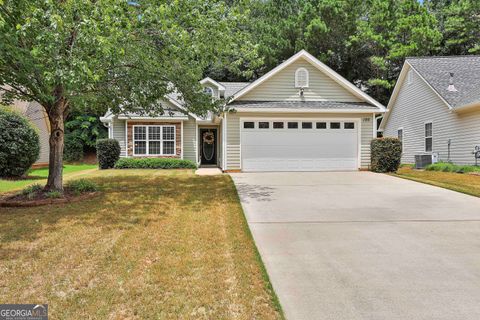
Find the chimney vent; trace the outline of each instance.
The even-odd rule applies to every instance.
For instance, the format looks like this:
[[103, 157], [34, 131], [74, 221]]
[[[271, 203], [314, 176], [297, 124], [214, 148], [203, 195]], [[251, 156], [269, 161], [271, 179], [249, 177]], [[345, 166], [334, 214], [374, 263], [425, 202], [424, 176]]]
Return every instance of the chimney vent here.
[[455, 88], [454, 83], [454, 73], [452, 72], [451, 71], [449, 81], [449, 85], [447, 89], [448, 91], [452, 92], [456, 92], [459, 91]]

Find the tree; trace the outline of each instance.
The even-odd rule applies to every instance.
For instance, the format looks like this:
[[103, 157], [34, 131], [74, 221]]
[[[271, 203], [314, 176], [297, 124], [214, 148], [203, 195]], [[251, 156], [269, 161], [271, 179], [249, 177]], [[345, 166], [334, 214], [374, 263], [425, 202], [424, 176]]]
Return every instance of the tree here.
[[[0, 87], [7, 102], [15, 98], [39, 102], [47, 112], [51, 128], [50, 145], [49, 174], [45, 190], [63, 190], [62, 177], [65, 120], [71, 110], [85, 108], [110, 109], [114, 112], [135, 111], [151, 115], [164, 112], [159, 99], [175, 91], [184, 100], [187, 110], [200, 114], [221, 108], [222, 101], [214, 102], [203, 94], [198, 82], [207, 66], [214, 60], [232, 54], [232, 50], [249, 45], [248, 40], [238, 44], [235, 37], [235, 27], [240, 13], [219, 1], [209, 1], [197, 2], [185, 0], [169, 1], [143, 1], [139, 4], [122, 0], [48, 0], [42, 1], [20, 0], [0, 0]], [[249, 48], [252, 53], [256, 48]]]

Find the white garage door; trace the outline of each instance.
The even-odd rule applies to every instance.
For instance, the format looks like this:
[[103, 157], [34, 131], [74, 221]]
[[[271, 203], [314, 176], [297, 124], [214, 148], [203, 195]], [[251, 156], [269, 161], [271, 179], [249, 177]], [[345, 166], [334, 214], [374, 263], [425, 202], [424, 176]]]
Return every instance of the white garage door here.
[[303, 171], [358, 170], [358, 141], [359, 123], [354, 120], [245, 120], [241, 120], [241, 142], [242, 170], [247, 172], [260, 171]]

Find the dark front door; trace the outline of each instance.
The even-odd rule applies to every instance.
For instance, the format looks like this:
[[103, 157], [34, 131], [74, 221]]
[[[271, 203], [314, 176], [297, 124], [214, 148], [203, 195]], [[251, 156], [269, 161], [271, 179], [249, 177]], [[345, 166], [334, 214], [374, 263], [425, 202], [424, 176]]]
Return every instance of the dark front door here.
[[200, 139], [201, 165], [217, 165], [217, 129], [207, 128], [209, 129], [200, 129], [200, 135], [201, 141]]

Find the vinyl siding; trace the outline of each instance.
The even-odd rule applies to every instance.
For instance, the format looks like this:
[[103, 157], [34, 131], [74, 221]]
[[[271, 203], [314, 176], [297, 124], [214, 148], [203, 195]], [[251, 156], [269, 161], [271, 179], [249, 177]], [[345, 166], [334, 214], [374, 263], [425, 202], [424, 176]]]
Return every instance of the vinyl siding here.
[[307, 69], [309, 73], [309, 87], [304, 89], [304, 96], [305, 100], [325, 100], [349, 102], [358, 102], [363, 101], [325, 74], [304, 59], [299, 59], [259, 85], [237, 100], [253, 100], [268, 101], [291, 100], [300, 100], [299, 89], [295, 87], [295, 72], [298, 68], [303, 67]]
[[195, 162], [197, 161], [196, 156], [197, 141], [196, 138], [196, 120], [192, 117], [190, 115], [188, 121], [183, 121], [183, 135], [184, 133], [183, 140], [183, 159], [190, 160]]
[[39, 137], [40, 141], [40, 151], [38, 161], [37, 159], [36, 164], [44, 164], [49, 162], [49, 139], [50, 133], [48, 121], [48, 116], [41, 105], [36, 102], [29, 102], [26, 108], [25, 114], [31, 121], [35, 125], [38, 130]]
[[112, 126], [113, 130], [112, 131], [112, 135], [110, 138], [116, 139], [119, 142], [121, 149], [120, 157], [126, 157], [127, 153], [126, 152], [126, 143], [125, 138], [126, 134], [125, 129], [125, 120], [120, 120], [116, 118], [115, 117], [112, 121]]
[[367, 169], [370, 165], [370, 144], [373, 137], [373, 131], [374, 119], [373, 115], [345, 114], [333, 114], [311, 113], [238, 113], [229, 113], [227, 116], [227, 139], [226, 144], [227, 154], [226, 158], [227, 162], [227, 170], [237, 170], [241, 169], [240, 123], [240, 118], [245, 118], [249, 117], [256, 118], [265, 117], [265, 119], [274, 118], [294, 118], [299, 119], [303, 118], [336, 119], [353, 119], [357, 118], [360, 119], [361, 127], [360, 164], [361, 168]]
[[384, 136], [396, 137], [398, 128], [403, 128], [403, 138], [404, 150], [401, 163], [414, 163], [414, 155], [419, 154], [425, 154], [424, 139], [424, 123], [431, 121], [433, 125], [433, 152], [439, 153], [439, 160], [448, 161], [448, 140], [451, 139], [451, 153], [450, 160], [458, 164], [474, 164], [475, 160], [472, 154], [475, 145], [480, 145], [480, 110], [461, 113], [450, 111], [447, 106], [438, 96], [414, 71], [410, 70], [412, 74], [412, 83], [408, 85], [405, 81], [399, 91], [397, 99], [388, 118], [384, 131]]

